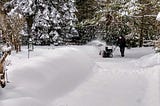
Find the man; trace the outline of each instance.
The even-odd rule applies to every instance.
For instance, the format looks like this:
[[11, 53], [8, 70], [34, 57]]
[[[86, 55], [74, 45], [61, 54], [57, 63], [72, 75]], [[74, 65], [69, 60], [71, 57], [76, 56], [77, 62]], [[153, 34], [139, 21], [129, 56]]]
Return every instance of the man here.
[[126, 45], [126, 38], [125, 40], [124, 36], [120, 36], [118, 39], [118, 42], [117, 43], [120, 48], [120, 52], [122, 57], [124, 57], [124, 53]]

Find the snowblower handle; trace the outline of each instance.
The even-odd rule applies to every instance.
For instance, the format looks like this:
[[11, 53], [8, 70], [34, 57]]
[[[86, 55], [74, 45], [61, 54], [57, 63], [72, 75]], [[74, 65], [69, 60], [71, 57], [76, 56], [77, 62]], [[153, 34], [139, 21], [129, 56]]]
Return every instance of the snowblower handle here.
[[113, 52], [116, 50], [117, 46], [113, 49]]

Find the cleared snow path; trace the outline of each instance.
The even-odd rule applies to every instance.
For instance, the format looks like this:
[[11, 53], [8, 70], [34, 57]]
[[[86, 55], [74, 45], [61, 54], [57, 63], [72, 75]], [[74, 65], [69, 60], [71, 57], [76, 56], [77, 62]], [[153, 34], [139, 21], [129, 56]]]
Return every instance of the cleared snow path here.
[[[9, 78], [12, 82], [4, 89], [0, 89], [0, 106], [160, 106], [160, 91], [159, 93], [160, 87], [160, 81], [159, 77], [160, 75], [159, 71], [160, 67], [160, 54], [154, 54], [152, 48], [144, 48], [126, 49], [126, 55], [123, 59], [119, 55], [119, 49], [117, 48], [115, 52], [113, 58], [102, 58], [98, 55], [99, 51], [96, 47], [92, 46], [72, 46], [70, 47], [64, 47], [55, 49], [49, 48], [45, 50], [42, 48], [37, 48], [36, 51], [31, 54], [32, 59], [27, 59], [26, 51], [9, 58], [13, 61], [11, 67], [9, 67]], [[26, 59], [23, 58], [26, 56]], [[23, 60], [24, 64], [22, 62]]]
[[[122, 59], [119, 55], [119, 49], [116, 50], [114, 54], [114, 58], [102, 58], [92, 54], [94, 52], [95, 54], [94, 48], [89, 54], [87, 50], [87, 54], [93, 58], [93, 56], [98, 67], [95, 67], [93, 76], [87, 81], [81, 85], [76, 89], [68, 95], [66, 95], [62, 98], [60, 98], [53, 102], [53, 106], [158, 106], [160, 105], [159, 100], [160, 102], [159, 91], [160, 90], [159, 83], [160, 83], [159, 78], [160, 74], [159, 73], [159, 68], [155, 68], [155, 67], [151, 69], [143, 67], [141, 67], [143, 63], [147, 65], [147, 61], [151, 59], [149, 58], [154, 56], [147, 56], [149, 57], [138, 59], [141, 57], [148, 54], [153, 53], [153, 52], [152, 48], [138, 48], [134, 49], [126, 50], [126, 57]], [[152, 61], [153, 63], [153, 58]]]

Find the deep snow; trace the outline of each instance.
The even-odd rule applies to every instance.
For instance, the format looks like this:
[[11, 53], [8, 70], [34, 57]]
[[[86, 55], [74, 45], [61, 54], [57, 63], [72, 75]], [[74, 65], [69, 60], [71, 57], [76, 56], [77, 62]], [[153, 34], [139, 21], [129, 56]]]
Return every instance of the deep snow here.
[[90, 43], [89, 45], [83, 46], [78, 46], [56, 47], [52, 46], [48, 47], [35, 47], [34, 52], [30, 52], [30, 58], [28, 59], [26, 47], [23, 47], [23, 51], [17, 54], [12, 51], [12, 55], [7, 58], [7, 62], [11, 65], [7, 66], [8, 72], [8, 77], [10, 82], [4, 89], [0, 88], [0, 106], [160, 106], [159, 99], [160, 101], [159, 92], [159, 82], [160, 54], [154, 52], [154, 51], [151, 47], [147, 48], [140, 48], [126, 49], [126, 54], [124, 58], [120, 57], [119, 48], [114, 51], [114, 58], [102, 58], [99, 54], [100, 49], [102, 49], [99, 44], [95, 43]]

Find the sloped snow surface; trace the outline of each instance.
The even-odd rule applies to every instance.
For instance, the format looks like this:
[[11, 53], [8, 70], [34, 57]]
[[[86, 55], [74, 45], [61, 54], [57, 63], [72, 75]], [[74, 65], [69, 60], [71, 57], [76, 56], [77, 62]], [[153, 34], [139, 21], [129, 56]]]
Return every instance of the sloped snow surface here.
[[160, 67], [159, 62], [160, 56], [158, 53], [154, 53], [153, 49], [149, 47], [145, 48], [140, 48], [126, 49], [124, 58], [120, 57], [119, 48], [117, 47], [113, 53], [113, 58], [103, 58], [99, 53], [101, 45], [92, 42], [88, 45], [84, 46], [79, 46], [57, 47], [52, 46], [48, 47], [35, 47], [34, 52], [30, 52], [29, 59], [26, 47], [23, 47], [23, 51], [17, 54], [13, 52], [8, 58], [6, 62], [11, 63], [7, 66], [8, 72], [8, 78], [10, 82], [6, 87], [0, 90], [0, 106], [159, 106], [160, 104], [160, 91], [159, 93], [160, 88], [159, 84], [160, 84], [159, 78], [160, 74], [159, 71]]

